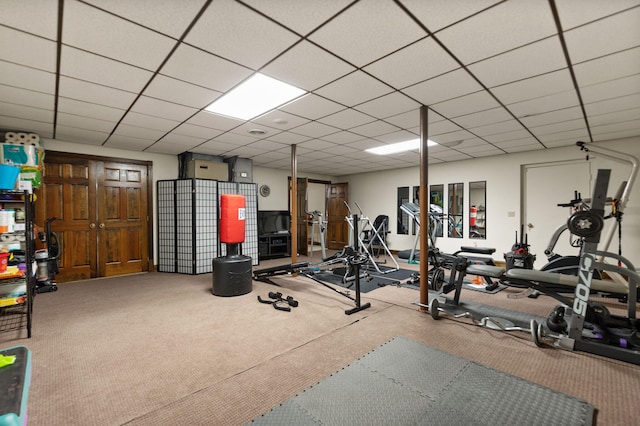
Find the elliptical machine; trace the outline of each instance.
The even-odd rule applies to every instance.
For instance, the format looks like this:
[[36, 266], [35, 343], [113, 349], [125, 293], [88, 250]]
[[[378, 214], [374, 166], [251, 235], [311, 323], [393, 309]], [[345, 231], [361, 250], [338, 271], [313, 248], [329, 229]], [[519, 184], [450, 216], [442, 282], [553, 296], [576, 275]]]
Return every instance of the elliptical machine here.
[[59, 218], [54, 216], [47, 220], [45, 226], [45, 232], [39, 232], [38, 236], [41, 242], [46, 244], [47, 249], [41, 249], [36, 251], [35, 256], [37, 265], [35, 293], [41, 293], [57, 291], [57, 283], [55, 279], [56, 274], [59, 272], [58, 261], [61, 251], [57, 234], [51, 230], [51, 223]]

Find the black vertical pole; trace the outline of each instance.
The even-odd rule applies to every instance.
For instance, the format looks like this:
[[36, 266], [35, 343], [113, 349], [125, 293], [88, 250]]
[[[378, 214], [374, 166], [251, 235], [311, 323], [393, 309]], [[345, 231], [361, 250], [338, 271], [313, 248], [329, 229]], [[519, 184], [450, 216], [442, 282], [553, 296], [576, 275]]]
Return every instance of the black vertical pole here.
[[420, 184], [419, 189], [420, 221], [420, 252], [421, 256], [420, 267], [420, 306], [423, 311], [428, 304], [428, 267], [429, 251], [428, 226], [429, 222], [428, 215], [429, 211], [430, 195], [428, 191], [428, 108], [425, 106], [421, 106], [420, 111]]

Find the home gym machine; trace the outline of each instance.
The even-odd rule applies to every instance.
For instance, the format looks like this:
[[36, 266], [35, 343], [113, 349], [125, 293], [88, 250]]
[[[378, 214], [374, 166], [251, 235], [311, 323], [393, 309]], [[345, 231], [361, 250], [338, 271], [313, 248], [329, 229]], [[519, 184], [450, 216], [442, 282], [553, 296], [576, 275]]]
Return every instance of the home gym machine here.
[[[619, 254], [598, 250], [604, 224], [604, 210], [611, 169], [599, 169], [597, 175], [590, 209], [578, 211], [569, 218], [567, 225], [570, 232], [584, 239], [572, 304], [556, 307], [547, 320], [545, 326], [538, 324], [535, 335], [536, 343], [541, 344], [544, 339], [551, 339], [556, 346], [564, 349], [582, 351], [640, 365], [640, 341], [639, 322], [636, 318], [636, 301], [637, 289], [640, 282], [640, 275], [630, 261]], [[612, 315], [604, 305], [592, 303], [589, 299], [595, 270], [611, 271], [625, 278], [628, 294], [626, 316]], [[537, 271], [521, 271], [521, 278], [544, 281], [544, 275], [550, 273]], [[617, 264], [606, 263], [606, 259], [613, 259]]]
[[[419, 230], [421, 226], [420, 219], [420, 208], [418, 204], [410, 202], [401, 204], [400, 209], [409, 216], [416, 226], [416, 235], [414, 239], [414, 243], [407, 258], [407, 262], [410, 264], [416, 264], [419, 260], [419, 252], [417, 248], [419, 242], [420, 234]], [[429, 247], [436, 247], [437, 236], [442, 229], [443, 218], [444, 216], [442, 208], [434, 204], [430, 204], [428, 218], [429, 222], [428, 227]]]
[[[344, 249], [345, 256], [333, 258], [319, 264], [312, 265], [307, 262], [300, 262], [293, 264], [272, 267], [253, 271], [253, 279], [275, 285], [279, 285], [271, 281], [271, 277], [282, 275], [302, 275], [354, 302], [355, 306], [353, 308], [345, 310], [345, 314], [349, 315], [371, 307], [370, 302], [361, 304], [360, 275], [360, 268], [368, 263], [370, 258], [359, 250], [358, 245], [359, 240], [358, 235], [358, 228], [359, 218], [355, 214], [351, 219], [353, 225], [353, 236], [354, 246], [348, 250]], [[326, 268], [331, 266], [339, 262], [345, 263], [347, 270], [353, 270], [353, 274], [355, 283], [355, 296], [352, 296], [349, 290], [340, 290], [331, 285], [316, 278], [314, 274]]]
[[307, 212], [307, 215], [311, 217], [311, 222], [312, 226], [310, 248], [309, 259], [312, 260], [313, 256], [313, 252], [315, 244], [315, 235], [318, 234], [319, 236], [321, 251], [321, 258], [323, 261], [327, 258], [326, 249], [326, 232], [328, 220], [324, 219], [322, 213], [318, 210], [316, 210], [312, 212]]
[[[371, 264], [379, 274], [383, 275], [401, 269], [385, 242], [386, 237], [385, 233], [386, 229], [382, 226], [375, 227], [369, 218], [363, 212], [357, 202], [354, 203], [360, 212], [360, 216], [354, 215], [348, 203], [344, 202], [349, 212], [349, 216], [345, 217], [351, 229], [352, 233], [350, 238], [349, 245], [354, 247], [365, 256], [368, 258]], [[372, 244], [374, 241], [379, 244], [384, 253], [384, 262], [377, 262], [372, 253]], [[394, 266], [384, 270], [380, 269], [379, 264], [386, 264], [388, 257], [392, 260]], [[357, 218], [359, 223], [354, 222]], [[357, 231], [360, 226], [360, 232]]]

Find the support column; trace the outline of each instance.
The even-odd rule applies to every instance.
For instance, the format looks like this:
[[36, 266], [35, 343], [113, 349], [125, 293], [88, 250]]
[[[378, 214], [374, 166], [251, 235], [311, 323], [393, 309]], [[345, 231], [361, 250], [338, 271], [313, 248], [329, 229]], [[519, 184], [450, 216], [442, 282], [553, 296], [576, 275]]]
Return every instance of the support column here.
[[296, 144], [291, 144], [291, 191], [290, 193], [291, 219], [290, 231], [291, 235], [291, 263], [297, 263], [297, 219], [298, 215], [297, 210], [297, 163]]
[[428, 302], [428, 276], [429, 244], [428, 231], [429, 220], [428, 216], [429, 212], [428, 168], [428, 107], [423, 105], [420, 109], [420, 180], [419, 195], [420, 217], [420, 260], [419, 264], [420, 268], [420, 311], [427, 311]]

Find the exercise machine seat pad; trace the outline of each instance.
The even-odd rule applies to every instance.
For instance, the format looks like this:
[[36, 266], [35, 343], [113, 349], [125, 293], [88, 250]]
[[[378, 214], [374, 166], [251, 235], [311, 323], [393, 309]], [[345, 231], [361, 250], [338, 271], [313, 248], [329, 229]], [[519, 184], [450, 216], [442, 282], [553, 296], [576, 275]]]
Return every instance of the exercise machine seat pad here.
[[238, 194], [222, 194], [220, 202], [220, 241], [227, 244], [243, 243], [245, 239], [245, 225], [246, 221], [245, 196]]
[[[576, 287], [578, 283], [578, 276], [549, 272], [534, 270], [513, 268], [507, 271], [506, 276], [507, 278], [561, 285], [569, 287]], [[628, 290], [627, 286], [617, 282], [593, 279], [590, 287], [593, 290], [613, 293], [618, 294], [627, 294]]]
[[466, 273], [470, 275], [476, 275], [488, 277], [493, 278], [501, 278], [505, 272], [505, 268], [497, 266], [493, 266], [484, 264], [471, 264], [466, 268]]
[[481, 247], [461, 246], [460, 251], [459, 249], [458, 253], [464, 252], [468, 253], [483, 254], [489, 255], [493, 254], [496, 250], [495, 248]]

